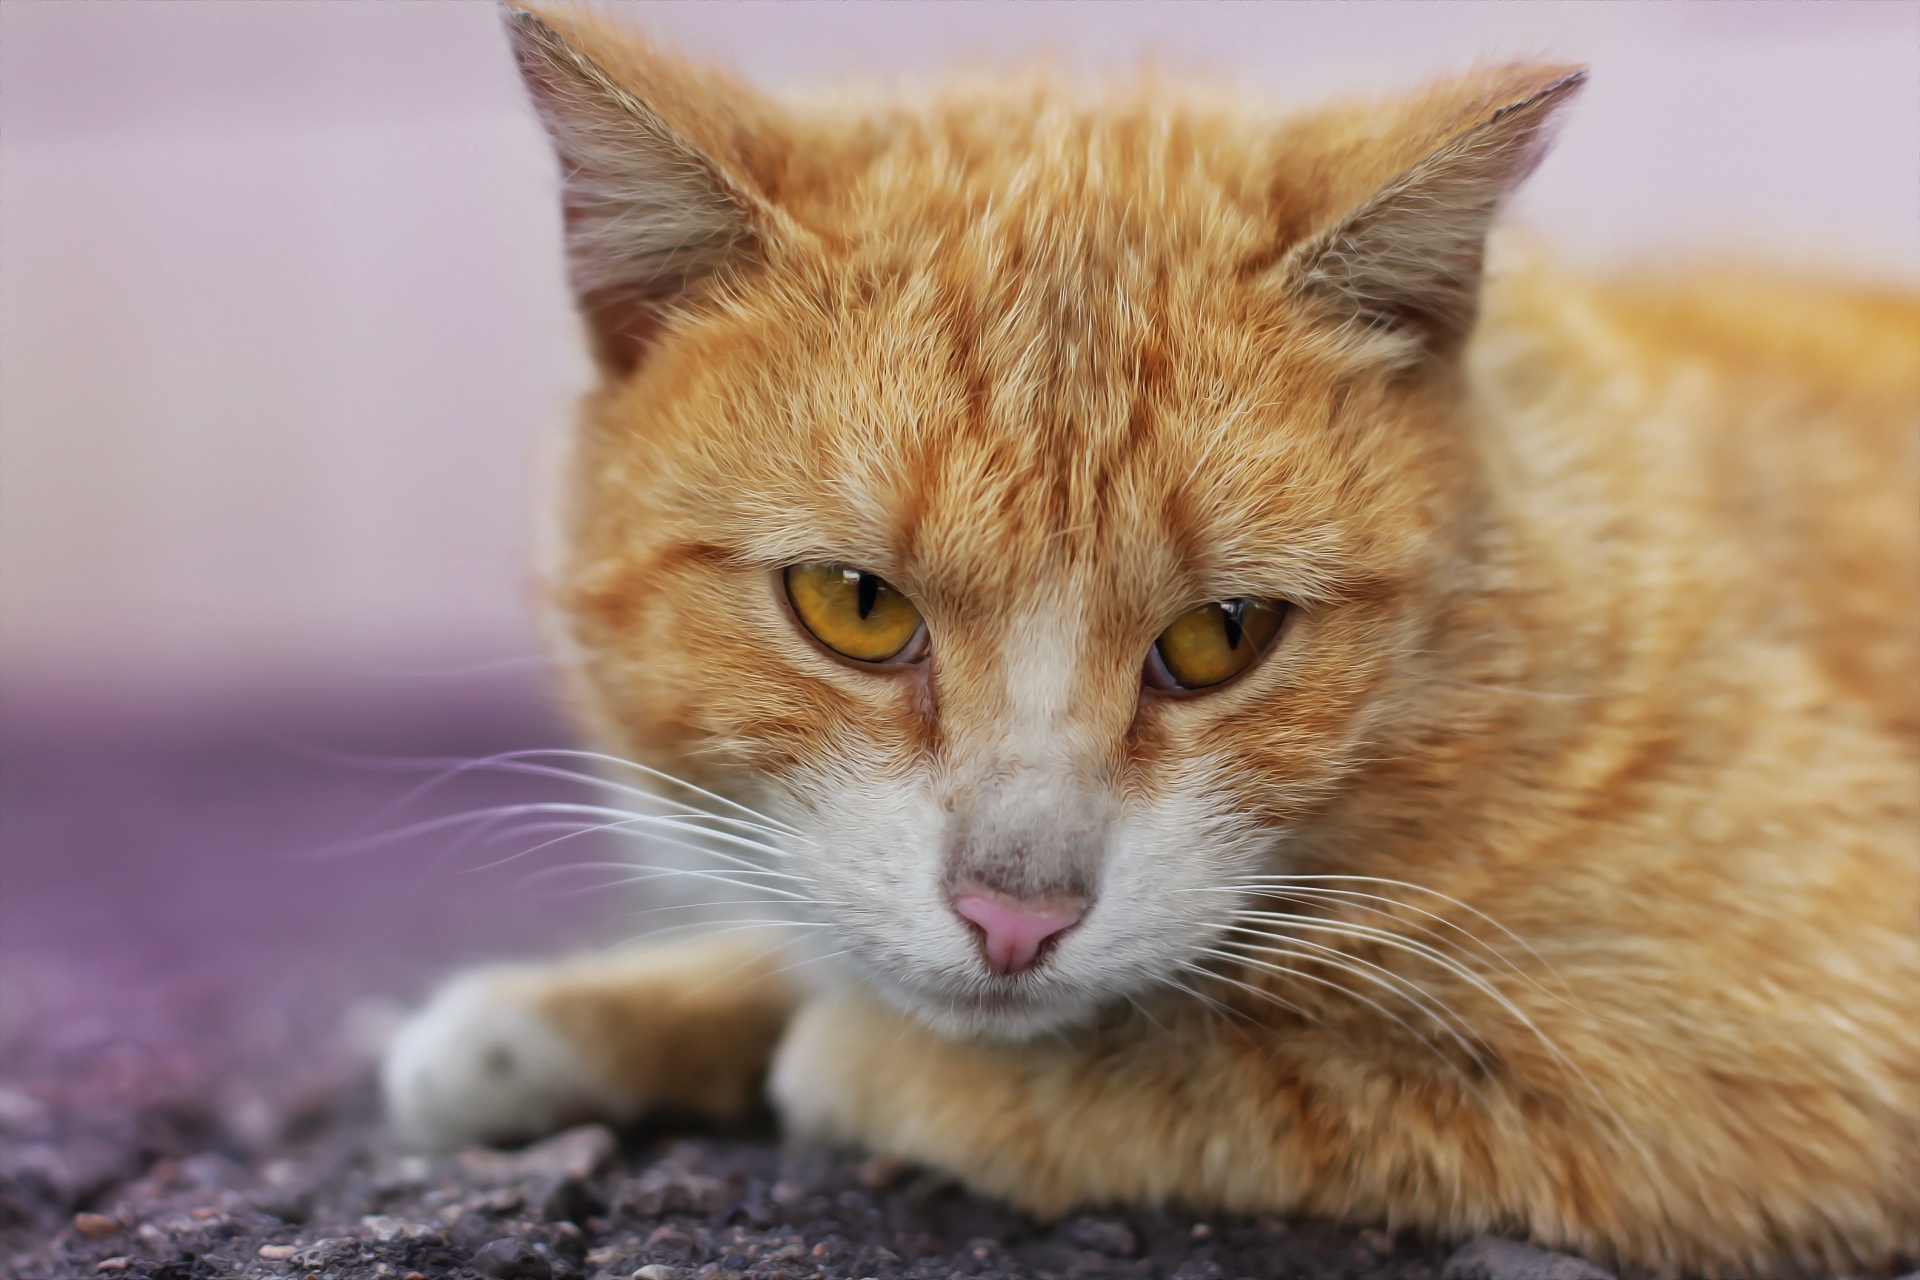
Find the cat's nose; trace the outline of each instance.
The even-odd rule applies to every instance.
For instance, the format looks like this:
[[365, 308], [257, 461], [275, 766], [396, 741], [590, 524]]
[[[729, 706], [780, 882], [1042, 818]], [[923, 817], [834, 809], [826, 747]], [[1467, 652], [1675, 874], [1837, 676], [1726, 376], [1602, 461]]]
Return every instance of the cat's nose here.
[[1015, 974], [1033, 965], [1046, 942], [1076, 925], [1085, 913], [1084, 905], [1072, 901], [1050, 900], [1043, 903], [1023, 900], [986, 890], [965, 890], [952, 897], [953, 911], [980, 930], [982, 951], [989, 967], [1000, 974]]

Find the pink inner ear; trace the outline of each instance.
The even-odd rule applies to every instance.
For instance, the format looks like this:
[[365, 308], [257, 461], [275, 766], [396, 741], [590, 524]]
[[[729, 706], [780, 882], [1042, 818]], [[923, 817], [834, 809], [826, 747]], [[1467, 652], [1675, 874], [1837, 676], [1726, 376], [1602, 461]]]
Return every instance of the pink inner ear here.
[[1084, 911], [1076, 907], [1027, 904], [995, 894], [977, 891], [957, 895], [951, 903], [955, 912], [982, 930], [985, 956], [990, 967], [1000, 973], [1014, 973], [1031, 966], [1045, 941], [1078, 923]]

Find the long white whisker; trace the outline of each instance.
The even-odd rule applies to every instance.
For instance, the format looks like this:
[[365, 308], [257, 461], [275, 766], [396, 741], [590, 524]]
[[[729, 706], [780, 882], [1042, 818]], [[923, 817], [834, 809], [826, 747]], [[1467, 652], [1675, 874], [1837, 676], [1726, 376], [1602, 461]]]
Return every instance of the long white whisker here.
[[[1233, 979], [1191, 961], [1181, 962], [1178, 971], [1195, 974], [1209, 981], [1218, 981], [1241, 987], [1268, 1002], [1278, 1004], [1308, 1021], [1323, 1025], [1317, 1018], [1273, 993]], [[1191, 985], [1170, 977], [1165, 982], [1174, 989], [1199, 1000], [1229, 1019], [1247, 1020], [1250, 1016], [1231, 1007]]]
[[[671, 868], [617, 858], [608, 860], [577, 861], [546, 869], [536, 874], [545, 875], [574, 870], [596, 869], [611, 870], [643, 870], [678, 873], [682, 868]], [[780, 870], [742, 867], [713, 873], [739, 877], [785, 881], [797, 884], [813, 884], [811, 878]], [[530, 828], [518, 829], [512, 833], [501, 833], [501, 838], [531, 830], [553, 829], [561, 824], [533, 824]], [[643, 833], [623, 833], [646, 839], [651, 839]], [[590, 832], [606, 829], [597, 825], [585, 829]]]
[[[1283, 940], [1293, 946], [1274, 946], [1272, 933], [1230, 925], [1230, 931], [1249, 935], [1261, 941], [1223, 940], [1223, 945], [1267, 955], [1276, 954], [1323, 964], [1351, 974], [1393, 993], [1432, 1020], [1479, 1064], [1482, 1058], [1471, 1042], [1472, 1027], [1444, 1002], [1417, 983], [1385, 967], [1311, 940], [1285, 936]], [[1305, 948], [1304, 953], [1292, 947]]]
[[1402, 923], [1399, 912], [1404, 911], [1423, 917], [1473, 943], [1470, 948], [1432, 928], [1416, 924], [1411, 927], [1438, 943], [1457, 948], [1465, 956], [1481, 952], [1532, 985], [1539, 986], [1537, 980], [1486, 941], [1455, 922], [1426, 909], [1383, 895], [1322, 885], [1290, 885], [1284, 889], [1264, 885], [1250, 890], [1241, 883], [1228, 885], [1190, 887], [1183, 891], [1194, 893], [1221, 893], [1243, 898], [1250, 891], [1262, 898], [1297, 902], [1303, 905], [1331, 901]]
[[1512, 1012], [1517, 1013], [1510, 1000], [1489, 982], [1435, 948], [1383, 929], [1315, 916], [1248, 909], [1235, 912], [1235, 919], [1287, 925], [1287, 936], [1292, 937], [1292, 930], [1302, 930], [1369, 941], [1419, 957], [1462, 979]]
[[[649, 823], [696, 834], [757, 852], [786, 856], [784, 850], [723, 832], [714, 832], [659, 815], [639, 815], [610, 807], [567, 802], [532, 802], [521, 804], [502, 805], [424, 820], [400, 828], [335, 847], [333, 853], [350, 853], [375, 848], [462, 825], [494, 823], [513, 817], [553, 814], [566, 814], [612, 818], [609, 827]], [[687, 845], [714, 858], [756, 868], [758, 864], [703, 846]]]
[[[681, 788], [693, 794], [721, 805], [757, 822], [766, 824], [789, 836], [805, 840], [804, 834], [794, 827], [758, 810], [659, 770], [622, 757], [577, 749], [536, 749], [527, 752], [509, 753], [497, 758], [507, 759], [553, 757], [589, 760], [632, 770], [646, 776]], [[646, 795], [657, 794], [638, 789], [626, 788], [621, 784], [610, 784]]]
[[684, 801], [638, 787], [616, 782], [594, 774], [547, 765], [506, 760], [488, 765], [492, 771], [551, 778], [580, 784], [597, 790], [614, 792], [660, 806], [678, 816], [698, 819], [772, 837], [795, 839], [812, 844], [803, 834], [788, 826], [763, 817], [753, 820], [715, 813]]
[[[617, 865], [636, 873], [601, 882], [583, 891], [606, 892], [617, 888], [663, 880], [686, 879], [725, 885], [746, 891], [768, 895], [785, 901], [811, 903], [811, 896], [776, 887], [732, 878], [736, 874], [698, 869], [642, 866], [634, 864], [601, 864], [602, 868]], [[595, 864], [572, 864], [566, 867], [544, 869], [522, 878], [521, 883], [530, 885], [568, 873], [595, 868]], [[687, 905], [720, 905], [703, 903]]]
[[[811, 901], [810, 896], [781, 887], [731, 879], [733, 875], [754, 874], [760, 869], [747, 865], [739, 869], [720, 870], [704, 868], [681, 868], [642, 863], [626, 863], [627, 868], [649, 874], [644, 878], [662, 878], [681, 876], [730, 884], [794, 901]], [[530, 851], [523, 851], [468, 870], [473, 873], [488, 870], [526, 856]], [[697, 852], [712, 852], [668, 836], [653, 836], [652, 840], [657, 843], [685, 848]]]
[[1360, 883], [1404, 889], [1426, 894], [1469, 914], [1498, 931], [1552, 973], [1551, 966], [1533, 947], [1517, 934], [1494, 918], [1464, 902], [1423, 885], [1397, 879], [1350, 874], [1311, 874], [1305, 875], [1274, 874], [1237, 877], [1239, 882], [1250, 887], [1271, 883], [1290, 887], [1328, 882]]
[[[1539, 953], [1511, 930], [1484, 913], [1449, 896], [1414, 883], [1379, 877], [1352, 875], [1260, 875], [1239, 878], [1244, 885], [1256, 891], [1274, 892], [1262, 886], [1278, 886], [1283, 889], [1298, 889], [1304, 884], [1331, 881], [1383, 885], [1426, 893], [1466, 912], [1496, 929], [1535, 959], [1565, 988], [1566, 983]], [[1581, 1082], [1603, 1109], [1617, 1121], [1621, 1119], [1602, 1092], [1568, 1055], [1523, 1011], [1510, 999], [1482, 979], [1443, 960], [1437, 951], [1429, 957], [1465, 978], [1494, 999], [1501, 1009], [1524, 1027], [1564, 1070]], [[1529, 980], [1531, 985], [1575, 1008], [1580, 1007], [1568, 998], [1546, 990], [1536, 981]], [[1401, 938], [1410, 948], [1420, 945]]]
[[[1459, 1067], [1422, 1032], [1381, 1004], [1363, 994], [1330, 979], [1287, 966], [1221, 949], [1208, 948], [1204, 953], [1228, 962], [1248, 966], [1283, 977], [1317, 984], [1338, 992], [1369, 1007], [1401, 1028], [1451, 1069], [1459, 1073]], [[1308, 953], [1292, 952], [1282, 948], [1262, 949], [1310, 963], [1328, 964], [1327, 959]], [[1439, 1023], [1455, 1041], [1459, 1042], [1478, 1067], [1485, 1068], [1482, 1059], [1445, 1021]], [[1353, 971], [1359, 976], [1387, 987], [1363, 972]], [[1472, 1081], [1460, 1073], [1468, 1087], [1478, 1092]], [[1405, 993], [1389, 986], [1400, 998], [1407, 999]], [[1333, 965], [1338, 970], [1345, 966]]]
[[[1277, 975], [1314, 983], [1334, 990], [1349, 998], [1361, 1001], [1404, 1028], [1412, 1036], [1438, 1053], [1438, 1049], [1430, 1044], [1421, 1033], [1388, 1010], [1361, 994], [1328, 979], [1218, 948], [1204, 948], [1202, 953], [1241, 967], [1250, 967]], [[1331, 1030], [1323, 1019], [1268, 990], [1214, 971], [1201, 968], [1201, 972], [1286, 1008], [1322, 1028]]]
[[[564, 841], [602, 832], [676, 845], [759, 873], [766, 870], [756, 863], [701, 845], [659, 834], [660, 830], [673, 831], [715, 839], [741, 847], [786, 855], [783, 851], [728, 835], [685, 824], [677, 819], [663, 818], [656, 815], [628, 815], [614, 821], [598, 824], [581, 824], [563, 834], [521, 850], [511, 857], [523, 857]], [[618, 810], [605, 810], [609, 813], [623, 813]]]
[[307, 753], [350, 766], [401, 769], [440, 769], [435, 776], [415, 786], [377, 811], [365, 823], [371, 827], [413, 802], [467, 774], [487, 770], [553, 778], [628, 794], [728, 822], [742, 821], [706, 811], [682, 801], [595, 774], [539, 762], [545, 759], [578, 759], [621, 766], [668, 783], [733, 810], [751, 820], [741, 825], [812, 843], [799, 829], [743, 804], [637, 762], [597, 752], [563, 748], [524, 749], [475, 758], [424, 757], [408, 758], [365, 757], [308, 748]]

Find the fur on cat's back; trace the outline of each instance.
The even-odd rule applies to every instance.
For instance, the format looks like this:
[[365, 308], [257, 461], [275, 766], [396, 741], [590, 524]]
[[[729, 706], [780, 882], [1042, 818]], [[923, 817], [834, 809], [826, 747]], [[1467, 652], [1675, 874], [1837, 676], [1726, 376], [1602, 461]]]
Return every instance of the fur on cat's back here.
[[1581, 76], [1566, 67], [1499, 66], [1395, 100], [1284, 119], [1163, 89], [1086, 93], [1031, 79], [900, 102], [785, 109], [576, 11], [509, 12], [509, 30], [561, 159], [572, 277], [604, 377], [581, 411], [555, 596], [584, 716], [608, 750], [708, 789], [673, 792], [675, 832], [724, 832], [707, 873], [795, 898], [841, 956], [842, 976], [804, 993], [770, 947], [730, 934], [461, 977], [409, 1025], [386, 1065], [395, 1124], [425, 1143], [522, 1137], [584, 1112], [624, 1119], [667, 1105], [728, 1117], [753, 1106], [764, 1068], [788, 1128], [921, 1161], [1043, 1215], [1103, 1202], [1321, 1214], [1462, 1234], [1498, 1230], [1656, 1273], [1734, 1274], [1895, 1265], [1920, 1253], [1920, 310], [1914, 297], [1736, 269], [1588, 279], [1485, 237]]

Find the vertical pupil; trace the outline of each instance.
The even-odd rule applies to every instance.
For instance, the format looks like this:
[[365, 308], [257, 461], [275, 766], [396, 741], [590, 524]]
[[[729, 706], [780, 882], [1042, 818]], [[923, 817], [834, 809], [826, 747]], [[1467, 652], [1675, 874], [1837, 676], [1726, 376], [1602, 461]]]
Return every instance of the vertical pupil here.
[[1243, 600], [1234, 600], [1223, 603], [1221, 607], [1223, 612], [1223, 624], [1229, 649], [1237, 650], [1244, 633], [1242, 616], [1247, 602]]
[[875, 605], [880, 584], [880, 580], [873, 574], [862, 572], [858, 576], [856, 589], [858, 613], [862, 621], [867, 620]]

